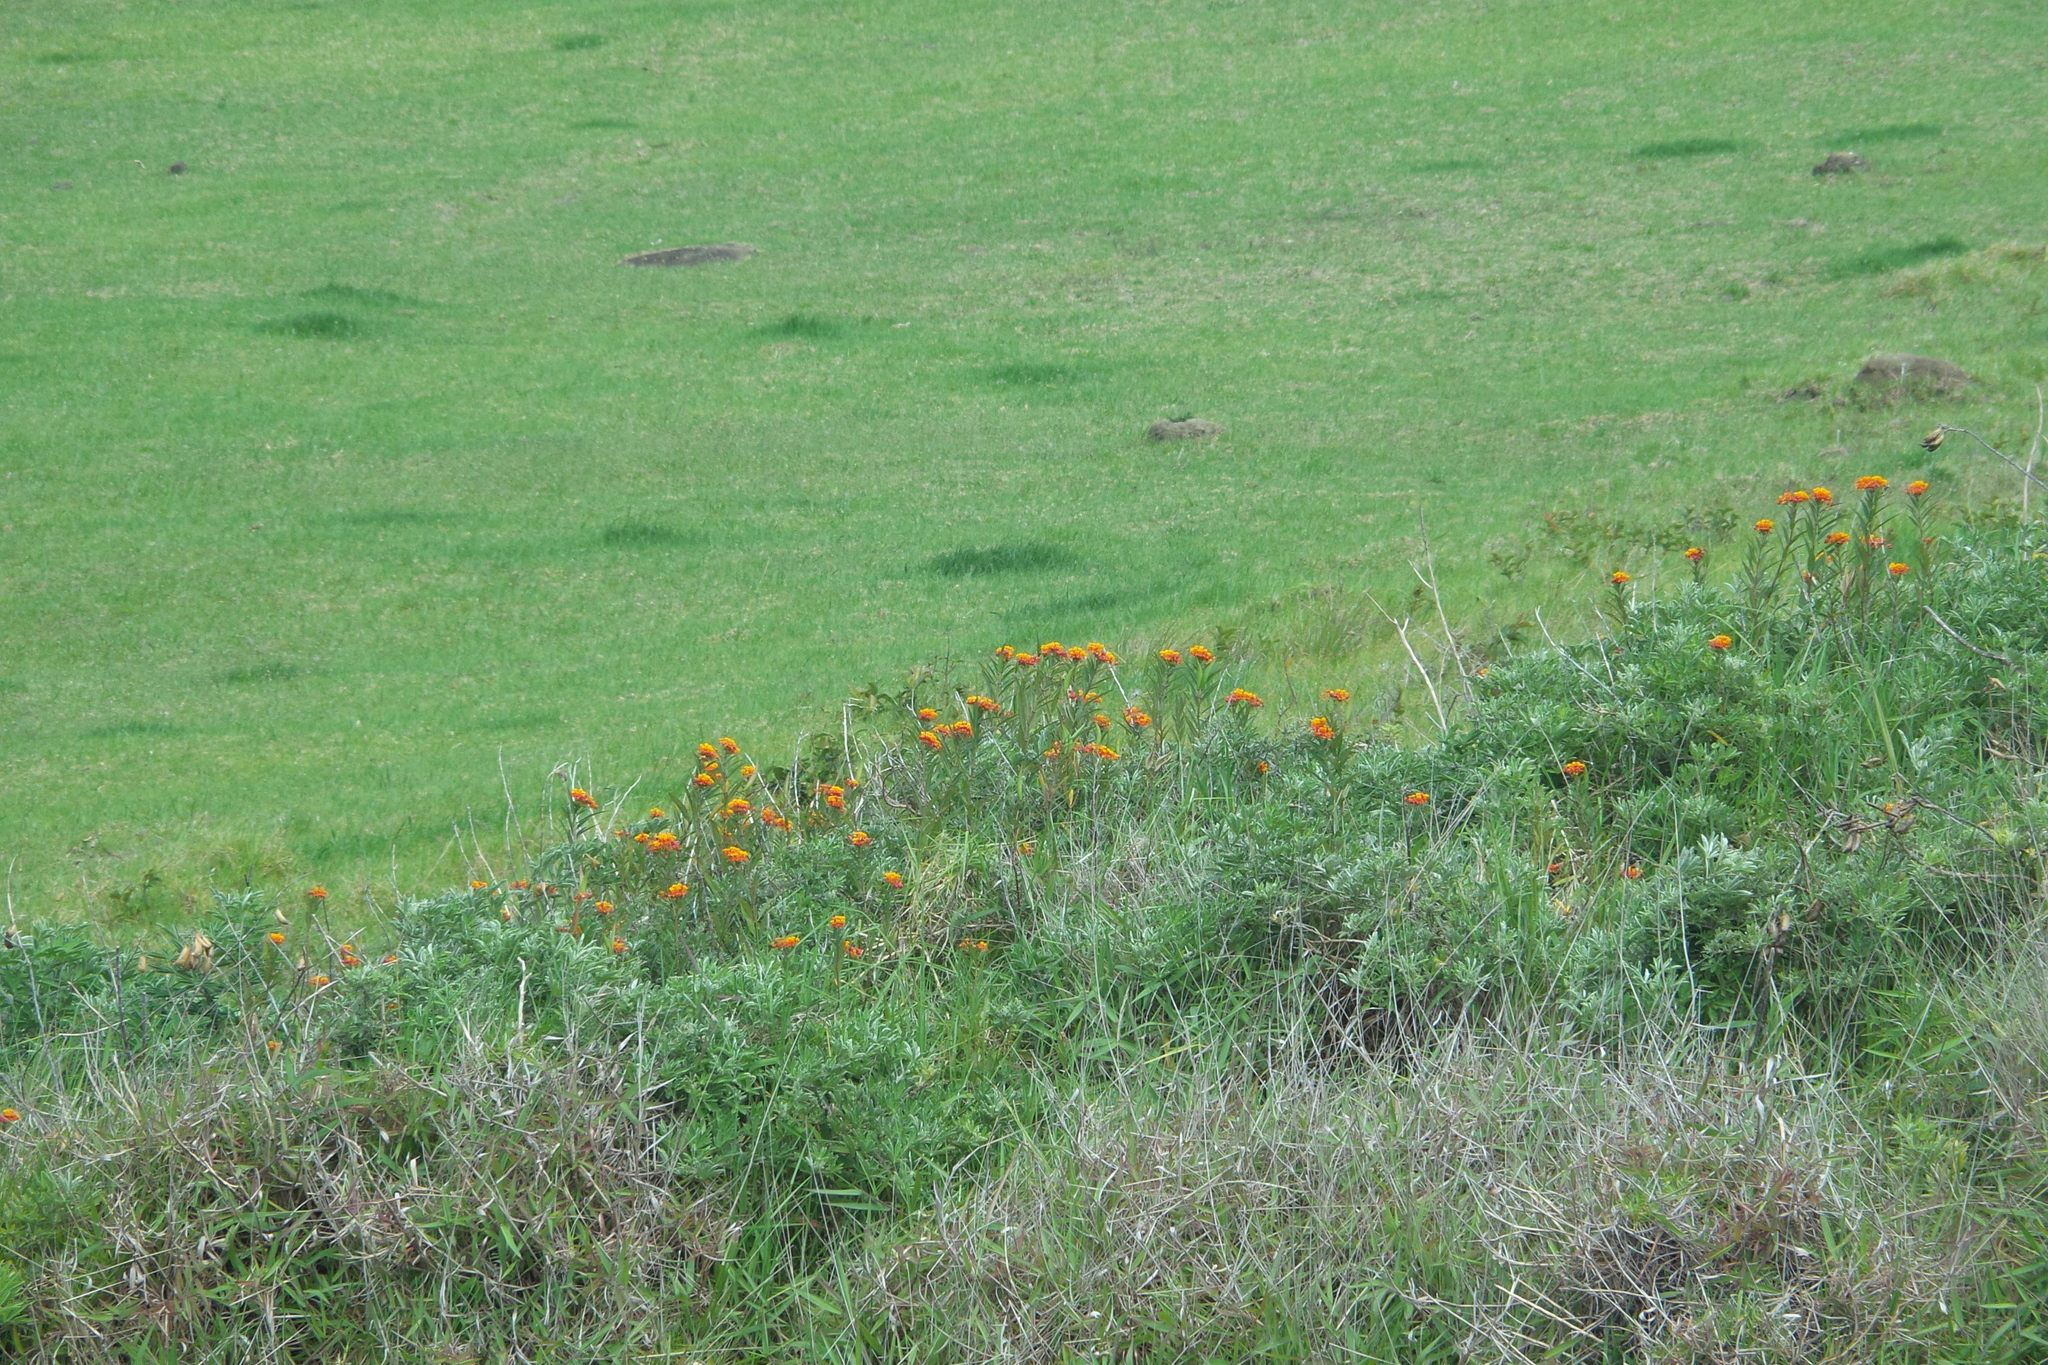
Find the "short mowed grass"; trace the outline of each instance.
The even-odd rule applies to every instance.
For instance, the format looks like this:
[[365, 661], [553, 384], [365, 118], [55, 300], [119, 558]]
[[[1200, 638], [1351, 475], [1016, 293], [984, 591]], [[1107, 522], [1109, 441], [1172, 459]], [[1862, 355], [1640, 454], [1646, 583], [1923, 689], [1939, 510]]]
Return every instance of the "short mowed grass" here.
[[[534, 803], [555, 763], [587, 758], [618, 777], [672, 771], [706, 729], [785, 747], [823, 723], [851, 680], [897, 678], [910, 662], [1057, 635], [1139, 642], [1175, 626], [1257, 633], [1259, 614], [1319, 611], [1312, 590], [1406, 599], [1422, 511], [1452, 611], [1513, 616], [1559, 574], [1663, 561], [1625, 543], [1500, 577], [1544, 511], [1742, 506], [1778, 479], [1927, 472], [1960, 504], [1995, 485], [1952, 446], [1930, 466], [1912, 442], [1935, 419], [2021, 433], [2048, 362], [2042, 271], [1972, 266], [2001, 241], [2039, 242], [2048, 201], [2040, 6], [2008, 0], [1961, 8], [1798, 3], [1517, 5], [951, 5], [18, 4], [0, 37], [0, 841], [17, 903], [163, 914], [203, 879], [437, 885], [460, 871], [450, 841]], [[1958, 361], [1983, 381], [1938, 412], [1851, 400], [1845, 380], [1872, 350], [1914, 350]], [[756, 246], [751, 259], [673, 270], [620, 267], [628, 253], [723, 241]], [[1146, 424], [1190, 415], [1226, 426], [1213, 442], [1148, 445]], [[1866, 171], [1816, 179], [1809, 167], [1836, 149], [1862, 153]]]

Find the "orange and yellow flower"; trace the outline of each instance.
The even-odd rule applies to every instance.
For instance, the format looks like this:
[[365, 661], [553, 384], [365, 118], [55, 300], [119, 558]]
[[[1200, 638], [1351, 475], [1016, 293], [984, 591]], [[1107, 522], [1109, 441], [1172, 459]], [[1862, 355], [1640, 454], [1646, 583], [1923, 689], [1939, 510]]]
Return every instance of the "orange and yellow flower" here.
[[845, 927], [848, 918], [843, 914], [835, 914], [828, 921], [830, 927], [836, 929], [841, 929]]
[[624, 954], [627, 950], [627, 945], [623, 940], [614, 938], [611, 942], [610, 949], [614, 954]]
[[664, 898], [671, 899], [680, 899], [688, 893], [690, 887], [681, 881], [672, 884], [661, 893]]
[[1759, 520], [1754, 525], [1755, 531], [1761, 535], [1769, 535], [1775, 530], [1775, 522], [1767, 517]]
[[1561, 771], [1567, 778], [1576, 778], [1585, 774], [1588, 765], [1582, 761], [1573, 760], [1562, 765]]
[[750, 861], [751, 855], [744, 849], [737, 846], [726, 846], [721, 851], [721, 856], [731, 865], [742, 865]]
[[594, 811], [598, 808], [596, 801], [586, 789], [575, 787], [570, 790], [570, 798], [572, 805], [583, 807]]
[[801, 941], [801, 936], [791, 934], [772, 939], [770, 944], [771, 948], [778, 950], [786, 950], [791, 949], [799, 945]]
[[737, 817], [743, 817], [750, 813], [752, 808], [750, 803], [746, 798], [735, 797], [728, 801], [723, 808], [725, 814], [728, 818]]
[[1815, 486], [1811, 491], [1811, 495], [1814, 502], [1821, 505], [1830, 505], [1833, 501], [1833, 493], [1828, 489], [1821, 486]]
[[701, 772], [693, 776], [692, 780], [694, 785], [700, 788], [708, 788], [714, 785], [715, 779], [710, 772]]
[[307, 898], [317, 901], [323, 901], [329, 897], [327, 890], [322, 886], [316, 885], [306, 891]]
[[1017, 651], [1012, 646], [1004, 645], [995, 649], [995, 656], [1000, 660], [1008, 661], [1014, 657]]
[[1214, 661], [1215, 655], [1204, 646], [1197, 645], [1191, 647], [1188, 651], [1188, 656], [1200, 663], [1209, 663]]
[[1027, 668], [1035, 666], [1039, 661], [1037, 656], [1027, 653], [1016, 654], [1013, 661], [1017, 666]]
[[1178, 665], [1183, 661], [1180, 652], [1170, 648], [1158, 650], [1158, 657], [1165, 663], [1171, 666]]
[[855, 830], [848, 837], [848, 841], [854, 848], [865, 848], [872, 844], [872, 836], [865, 831]]
[[918, 733], [918, 742], [931, 750], [939, 750], [942, 746], [942, 741], [936, 732], [930, 730], [923, 730]]
[[1347, 704], [1351, 699], [1351, 695], [1347, 688], [1330, 688], [1324, 690], [1322, 694], [1325, 699], [1338, 704]]
[[932, 708], [926, 707], [917, 709], [916, 717], [920, 723], [929, 724], [937, 720], [938, 712]]
[[1806, 503], [1812, 500], [1811, 494], [1803, 490], [1794, 490], [1780, 494], [1776, 501], [1780, 505], [1796, 505]]
[[1835, 531], [1827, 534], [1824, 538], [1825, 544], [1834, 547], [1845, 545], [1851, 540], [1849, 533], [1840, 531]]
[[1066, 652], [1064, 645], [1057, 640], [1044, 643], [1039, 647], [1039, 654], [1044, 655], [1062, 655]]
[[272, 944], [282, 946], [286, 940], [286, 936], [281, 932], [272, 932], [267, 935], [268, 939]]
[[853, 943], [850, 939], [842, 940], [842, 949], [848, 957], [856, 959], [860, 958], [865, 954], [862, 947]]
[[1868, 475], [1857, 478], [1854, 485], [1856, 490], [1860, 492], [1880, 492], [1888, 489], [1889, 485], [1888, 481], [1885, 477], [1876, 475]]
[[1626, 878], [1632, 880], [1639, 879], [1642, 874], [1642, 870], [1638, 865], [1630, 864], [1622, 869], [1622, 875]]
[[610, 915], [615, 909], [613, 903], [603, 900], [599, 900], [594, 904], [593, 908], [599, 915]]
[[1250, 708], [1263, 707], [1263, 700], [1255, 694], [1245, 688], [1237, 688], [1230, 693], [1227, 699], [1228, 704], [1244, 706]]
[[905, 882], [901, 873], [892, 870], [882, 873], [884, 881], [894, 888], [901, 888]]
[[1418, 791], [1412, 791], [1403, 798], [1405, 803], [1411, 806], [1420, 807], [1430, 804], [1431, 798], [1426, 792]]
[[726, 755], [735, 755], [739, 753], [741, 747], [736, 740], [731, 737], [721, 737], [718, 742], [720, 748]]
[[1327, 718], [1322, 716], [1315, 716], [1309, 723], [1310, 732], [1316, 739], [1328, 741], [1336, 738], [1336, 731]]
[[324, 975], [314, 975], [308, 978], [308, 984], [312, 987], [316, 989], [322, 988], [330, 984], [330, 978]]
[[789, 820], [771, 807], [764, 807], [760, 813], [759, 820], [763, 825], [780, 830], [787, 830], [791, 827]]
[[1610, 576], [1610, 582], [1617, 587], [1624, 586], [1632, 581], [1632, 575], [1622, 570], [1616, 570]]
[[824, 789], [825, 804], [832, 809], [841, 810], [845, 809], [845, 788], [835, 785], [827, 785]]
[[1694, 563], [1700, 562], [1704, 557], [1704, 550], [1700, 547], [1694, 546], [1686, 549], [1683, 553], [1684, 558]]
[[1910, 565], [1900, 562], [1893, 562], [1888, 564], [1888, 573], [1894, 577], [1902, 577], [1910, 572]]
[[1150, 726], [1153, 718], [1147, 713], [1136, 707], [1126, 707], [1123, 714], [1125, 723], [1130, 727], [1140, 729]]
[[1914, 480], [1907, 485], [1905, 491], [1911, 497], [1917, 498], [1929, 491], [1930, 485], [1926, 480]]
[[700, 761], [705, 764], [714, 764], [718, 761], [719, 753], [717, 748], [709, 742], [704, 742], [696, 746], [696, 752]]
[[[16, 1109], [9, 1107], [0, 1110], [0, 1124], [12, 1124], [19, 1121], [22, 1116]], [[273, 1042], [271, 1047], [276, 1048], [277, 1044]]]
[[957, 738], [973, 738], [974, 730], [970, 721], [962, 720], [953, 723], [949, 728], [952, 734]]
[[1726, 651], [1732, 646], [1733, 642], [1732, 638], [1725, 634], [1717, 634], [1709, 639], [1707, 643], [1710, 648], [1717, 651]]

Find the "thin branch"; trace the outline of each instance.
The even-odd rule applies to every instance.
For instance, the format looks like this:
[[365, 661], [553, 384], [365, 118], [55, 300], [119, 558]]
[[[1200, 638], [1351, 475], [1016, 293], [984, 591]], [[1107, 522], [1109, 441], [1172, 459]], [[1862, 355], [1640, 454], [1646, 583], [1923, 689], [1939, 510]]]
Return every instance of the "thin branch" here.
[[1945, 621], [1929, 603], [1923, 607], [1926, 614], [1948, 635], [1973, 653], [2012, 668], [2012, 661], [2005, 656], [1985, 650], [1974, 645]]

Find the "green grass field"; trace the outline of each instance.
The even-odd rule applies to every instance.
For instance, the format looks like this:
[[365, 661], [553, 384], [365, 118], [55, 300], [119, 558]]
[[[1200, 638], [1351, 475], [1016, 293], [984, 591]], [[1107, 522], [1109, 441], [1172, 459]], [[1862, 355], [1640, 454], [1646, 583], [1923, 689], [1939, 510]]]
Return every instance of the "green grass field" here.
[[[787, 743], [861, 678], [891, 679], [915, 661], [1057, 634], [1135, 644], [1170, 630], [1238, 626], [1318, 585], [1405, 595], [1420, 507], [1456, 613], [1512, 612], [1568, 567], [1553, 555], [1512, 583], [1488, 559], [1550, 509], [1719, 508], [1785, 479], [1928, 472], [1959, 502], [2011, 487], [1954, 449], [1920, 464], [1921, 411], [1777, 396], [1810, 380], [1837, 398], [1866, 354], [1902, 348], [1952, 358], [1985, 381], [1942, 414], [2019, 440], [2048, 366], [2048, 273], [1968, 254], [2048, 236], [2048, 11], [2039, 5], [1648, 4], [712, 5], [37, 3], [14, 5], [0, 34], [0, 843], [16, 901], [64, 916], [86, 901], [152, 909], [150, 869], [445, 884], [453, 823], [496, 824], [568, 758], [620, 779], [680, 762], [707, 730]], [[753, 259], [692, 269], [622, 269], [627, 253], [717, 241], [754, 244]], [[1188, 414], [1226, 425], [1216, 442], [1151, 446], [1145, 425]], [[1826, 152], [1856, 149], [1870, 168], [1831, 180], [1808, 173]]]

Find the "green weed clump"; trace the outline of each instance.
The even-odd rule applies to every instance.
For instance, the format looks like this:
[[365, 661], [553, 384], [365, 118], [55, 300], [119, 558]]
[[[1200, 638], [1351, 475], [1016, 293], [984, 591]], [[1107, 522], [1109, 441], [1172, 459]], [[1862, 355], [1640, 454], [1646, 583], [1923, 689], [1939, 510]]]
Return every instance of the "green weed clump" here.
[[1731, 575], [1688, 546], [1693, 580], [1657, 597], [1619, 569], [1577, 644], [1411, 654], [1439, 733], [1405, 737], [1340, 687], [1285, 716], [1218, 650], [1190, 644], [1127, 659], [1100, 643], [1040, 642], [849, 697], [838, 732], [778, 761], [712, 737], [672, 789], [617, 788], [562, 773], [553, 846], [517, 875], [479, 863], [467, 887], [399, 904], [387, 923], [343, 932], [319, 887], [294, 904], [239, 890], [163, 945], [103, 945], [77, 930], [10, 928], [1, 954], [0, 1333], [26, 1359], [613, 1360], [661, 1350], [752, 1360], [2039, 1360], [2042, 1344], [2048, 959], [2040, 949], [2048, 543], [2035, 528], [1938, 536], [1924, 485], [1854, 490], [1796, 489], [1739, 537]]

